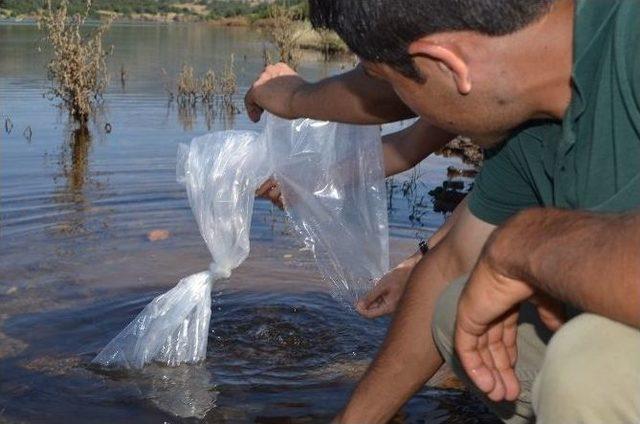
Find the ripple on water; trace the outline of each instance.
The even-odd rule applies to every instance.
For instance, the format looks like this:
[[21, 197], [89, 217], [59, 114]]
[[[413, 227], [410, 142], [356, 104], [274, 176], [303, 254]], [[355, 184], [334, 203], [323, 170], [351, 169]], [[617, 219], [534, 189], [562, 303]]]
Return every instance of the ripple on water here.
[[[253, 293], [232, 294], [220, 297], [216, 302], [212, 317], [207, 360], [224, 383], [257, 385], [267, 387], [273, 385], [311, 385], [322, 384], [340, 377], [336, 372], [335, 363], [355, 363], [369, 359], [382, 339], [387, 322], [365, 321], [353, 312], [346, 309], [325, 293], [312, 292], [303, 294]], [[312, 374], [317, 377], [310, 380]]]

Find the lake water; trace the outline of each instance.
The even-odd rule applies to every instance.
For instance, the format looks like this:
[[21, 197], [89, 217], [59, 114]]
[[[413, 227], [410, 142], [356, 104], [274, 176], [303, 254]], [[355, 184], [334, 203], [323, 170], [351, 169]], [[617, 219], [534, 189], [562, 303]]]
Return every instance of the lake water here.
[[[65, 116], [45, 96], [47, 54], [38, 52], [39, 36], [34, 25], [1, 23], [0, 28], [0, 334], [0, 422], [132, 422], [141, 423], [212, 422], [303, 423], [328, 421], [340, 409], [384, 337], [388, 319], [367, 321], [344, 309], [330, 297], [307, 252], [297, 243], [281, 212], [262, 199], [256, 202], [251, 235], [252, 255], [229, 279], [216, 285], [207, 360], [202, 365], [172, 369], [150, 367], [141, 373], [101, 373], [87, 366], [96, 353], [155, 296], [171, 288], [180, 278], [207, 268], [210, 258], [192, 217], [183, 188], [175, 182], [176, 146], [208, 131], [231, 128], [260, 129], [241, 114], [216, 120], [200, 109], [187, 116], [169, 100], [165, 88], [186, 62], [202, 73], [209, 67], [221, 70], [234, 52], [239, 84], [236, 102], [240, 107], [245, 90], [262, 67], [263, 35], [241, 28], [217, 28], [204, 25], [114, 25], [107, 41], [116, 47], [109, 63], [112, 76], [103, 112], [86, 135], [72, 132]], [[448, 166], [461, 166], [459, 160], [435, 156], [422, 163], [414, 173], [395, 178], [390, 214], [393, 257], [395, 262], [414, 250], [416, 238], [432, 233], [443, 221], [443, 215], [435, 212], [428, 191], [443, 184]], [[426, 387], [396, 418], [397, 422], [481, 422], [487, 415], [466, 394]], [[323, 63], [315, 55], [306, 55], [300, 72], [311, 80], [339, 72], [350, 63]], [[170, 232], [167, 240], [150, 242], [146, 235], [157, 228]], [[120, 84], [120, 67], [127, 69], [126, 85]]]

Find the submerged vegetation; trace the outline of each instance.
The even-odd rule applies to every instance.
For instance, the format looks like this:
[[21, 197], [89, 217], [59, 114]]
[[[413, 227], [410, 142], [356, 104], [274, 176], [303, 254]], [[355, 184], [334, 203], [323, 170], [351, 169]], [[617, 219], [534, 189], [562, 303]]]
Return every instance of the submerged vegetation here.
[[221, 73], [217, 73], [210, 68], [200, 77], [197, 76], [192, 66], [184, 64], [176, 79], [176, 94], [169, 87], [167, 90], [171, 99], [175, 98], [180, 107], [196, 107], [199, 103], [210, 107], [221, 106], [228, 112], [236, 113], [239, 111], [235, 104], [234, 97], [237, 90], [237, 77], [235, 73], [235, 59], [233, 53]]
[[225, 68], [219, 83], [219, 87], [223, 108], [229, 113], [235, 114], [241, 111], [235, 106], [234, 99], [237, 89], [237, 77], [235, 71], [235, 56], [231, 53], [230, 60], [225, 67]]
[[43, 43], [52, 50], [53, 57], [47, 66], [47, 74], [51, 85], [46, 94], [47, 98], [60, 101], [62, 107], [68, 110], [70, 116], [80, 124], [85, 124], [101, 103], [109, 80], [106, 63], [106, 59], [111, 53], [111, 49], [105, 49], [103, 45], [103, 36], [110, 27], [112, 20], [108, 19], [87, 35], [83, 34], [82, 28], [88, 18], [92, 5], [91, 0], [87, 0], [85, 9], [82, 13], [70, 14], [67, 0], [62, 0], [57, 8], [52, 7], [51, 0], [48, 0], [46, 9], [39, 19], [38, 23], [43, 35]]
[[235, 102], [235, 96], [237, 92], [237, 76], [235, 70], [235, 56], [232, 54], [222, 70], [217, 72], [210, 68], [200, 76], [196, 72], [192, 66], [184, 64], [174, 82], [167, 78], [166, 72], [162, 70], [165, 80], [165, 88], [169, 97], [169, 106], [175, 100], [178, 107], [178, 117], [184, 129], [191, 129], [198, 115], [198, 110], [201, 108], [207, 124], [207, 128], [211, 129], [214, 118], [218, 115], [228, 119], [241, 112]]

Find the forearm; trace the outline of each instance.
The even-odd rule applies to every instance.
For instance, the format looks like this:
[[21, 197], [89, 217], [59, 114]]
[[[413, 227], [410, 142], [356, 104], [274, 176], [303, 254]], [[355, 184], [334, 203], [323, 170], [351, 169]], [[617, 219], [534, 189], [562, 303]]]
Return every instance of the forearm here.
[[301, 85], [293, 96], [291, 108], [295, 115], [314, 119], [357, 124], [378, 124], [396, 121], [416, 116], [397, 96], [390, 85], [385, 82], [377, 80], [366, 75], [361, 68], [361, 66], [353, 70], [318, 82]]
[[385, 170], [385, 175], [388, 177], [405, 171], [415, 166], [430, 154], [446, 145], [454, 136], [452, 134], [438, 128], [420, 119], [409, 127], [398, 132], [386, 135], [382, 138]]
[[437, 300], [447, 284], [458, 277], [469, 273], [475, 263], [484, 243], [494, 227], [473, 217], [467, 208], [463, 206], [456, 218], [455, 223], [440, 243], [422, 258], [412, 273], [384, 343], [377, 357], [359, 384], [344, 412], [344, 423], [384, 423], [435, 373], [443, 362], [435, 345], [430, 331], [432, 318]]
[[536, 209], [522, 213], [505, 225], [504, 234], [499, 236], [503, 241], [497, 244], [506, 263], [511, 264], [514, 273], [534, 287], [558, 299], [584, 310], [636, 327], [640, 327], [640, 214], [616, 215], [607, 215], [549, 209]]
[[[431, 251], [416, 265], [381, 350], [353, 394], [343, 414], [343, 423], [386, 423], [393, 415], [442, 365], [442, 360], [431, 336], [430, 327], [435, 304], [440, 294], [454, 275], [465, 271], [447, 265], [439, 266], [435, 265], [438, 261], [448, 262], [450, 258], [447, 253], [446, 245], [442, 244]], [[441, 272], [446, 269], [450, 272]]]

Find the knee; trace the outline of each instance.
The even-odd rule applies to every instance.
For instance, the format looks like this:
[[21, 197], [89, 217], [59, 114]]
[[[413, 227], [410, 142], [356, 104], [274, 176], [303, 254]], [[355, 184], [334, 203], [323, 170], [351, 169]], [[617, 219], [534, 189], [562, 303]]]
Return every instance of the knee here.
[[[618, 324], [601, 317], [589, 314], [583, 314], [565, 324], [552, 338], [545, 355], [544, 361], [533, 390], [533, 403], [539, 423], [572, 422], [609, 422], [610, 414], [621, 401], [621, 390], [631, 393], [638, 388], [629, 387], [624, 381], [629, 378], [624, 364], [630, 358], [624, 353], [627, 349], [619, 345], [620, 335], [614, 334]], [[606, 417], [607, 421], [597, 421]]]
[[440, 296], [435, 307], [432, 319], [432, 333], [434, 341], [440, 352], [448, 363], [453, 355], [453, 341], [455, 326], [455, 320], [458, 300], [467, 278], [465, 277], [451, 283]]
[[590, 361], [597, 361], [603, 359], [594, 353], [592, 344], [594, 340], [589, 338], [587, 327], [588, 321], [582, 315], [565, 324], [553, 337], [546, 352], [542, 368], [538, 377], [538, 385], [537, 389], [540, 400], [548, 398], [557, 399], [557, 402], [566, 405], [571, 405], [585, 397], [583, 392], [594, 390], [594, 385], [588, 380], [595, 377], [589, 371], [598, 364]]

